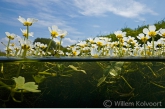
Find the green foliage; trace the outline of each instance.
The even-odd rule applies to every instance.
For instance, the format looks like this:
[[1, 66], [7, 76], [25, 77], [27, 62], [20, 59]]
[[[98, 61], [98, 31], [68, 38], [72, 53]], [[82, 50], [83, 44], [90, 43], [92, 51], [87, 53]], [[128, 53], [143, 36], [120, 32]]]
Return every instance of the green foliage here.
[[0, 56], [5, 56], [7, 54], [4, 52], [0, 51]]
[[[138, 28], [132, 29], [128, 27], [123, 28], [120, 30], [126, 32], [126, 36], [130, 36], [135, 37], [136, 40], [137, 38], [136, 37], [141, 33], [143, 33], [143, 29], [146, 28], [148, 28], [149, 25], [144, 25], [140, 26], [136, 27]], [[157, 22], [152, 25], [155, 25], [157, 29], [157, 30], [161, 28], [165, 28], [165, 20], [164, 19], [162, 20]], [[111, 33], [107, 35], [102, 35], [98, 37], [107, 37], [112, 39], [112, 41], [117, 41], [117, 39], [114, 33]], [[160, 37], [158, 34], [155, 39], [156, 42], [158, 39], [160, 39]], [[138, 40], [140, 44], [141, 43], [143, 42], [141, 42]], [[151, 39], [148, 40], [151, 41]]]

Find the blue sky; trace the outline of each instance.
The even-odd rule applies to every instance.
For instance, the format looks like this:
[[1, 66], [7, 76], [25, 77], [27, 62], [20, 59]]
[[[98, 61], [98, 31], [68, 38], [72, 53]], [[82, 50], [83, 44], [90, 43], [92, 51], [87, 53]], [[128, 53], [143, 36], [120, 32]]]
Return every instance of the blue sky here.
[[[133, 29], [145, 24], [153, 24], [157, 21], [159, 21], [165, 18], [165, 10], [164, 3], [165, 5], [165, 0], [0, 0], [0, 41], [5, 43], [7, 43], [5, 32], [14, 33], [22, 37], [22, 32], [21, 34], [20, 28], [25, 29], [25, 28], [17, 19], [19, 15], [25, 18], [35, 18], [39, 20], [30, 27], [30, 32], [34, 32], [34, 37], [29, 38], [32, 40], [39, 37], [50, 38], [50, 34], [47, 28], [53, 25], [57, 25], [60, 29], [68, 31], [68, 34], [63, 41], [63, 46], [69, 45], [75, 43], [79, 40], [83, 40], [91, 37], [95, 37], [99, 35], [105, 35], [121, 29], [125, 27], [129, 27]], [[0, 49], [4, 48], [1, 44]]]

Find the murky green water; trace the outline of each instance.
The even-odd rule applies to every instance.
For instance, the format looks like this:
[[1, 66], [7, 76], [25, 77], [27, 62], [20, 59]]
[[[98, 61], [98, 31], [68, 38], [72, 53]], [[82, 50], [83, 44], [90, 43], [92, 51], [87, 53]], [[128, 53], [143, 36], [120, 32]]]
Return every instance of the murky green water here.
[[[165, 107], [165, 62], [161, 61], [97, 61], [99, 60], [90, 61], [84, 60], [86, 61], [81, 62], [81, 60], [74, 60], [73, 62], [70, 60], [64, 60], [60, 62], [46, 60], [42, 61], [20, 61], [12, 60], [8, 62], [2, 58], [0, 64], [1, 68], [0, 79], [1, 83], [0, 88], [0, 107], [46, 107], [67, 107], [71, 108], [73, 107], [82, 108], [89, 107], [87, 108], [104, 107]], [[35, 82], [41, 92], [29, 92], [31, 91], [24, 92], [20, 92], [20, 89], [15, 89], [16, 86], [13, 77], [17, 78], [17, 77], [21, 76], [25, 78], [25, 82]], [[12, 91], [14, 88], [15, 92]]]

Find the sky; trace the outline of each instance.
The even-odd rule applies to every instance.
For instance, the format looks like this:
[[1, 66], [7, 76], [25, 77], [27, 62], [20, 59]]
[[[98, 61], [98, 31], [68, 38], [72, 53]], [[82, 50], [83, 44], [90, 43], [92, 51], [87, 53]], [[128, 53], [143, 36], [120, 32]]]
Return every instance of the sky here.
[[[57, 25], [59, 29], [68, 31], [68, 34], [63, 40], [63, 46], [74, 44], [81, 40], [85, 40], [88, 38], [93, 38], [100, 35], [106, 35], [112, 33], [121, 29], [121, 28], [128, 27], [133, 29], [143, 25], [147, 24], [151, 25], [165, 18], [165, 10], [164, 3], [165, 5], [165, 0], [0, 0], [0, 41], [7, 44], [8, 39], [6, 37], [5, 32], [13, 33], [23, 38], [21, 30], [19, 29], [27, 29], [22, 23], [18, 21], [18, 17], [20, 16], [26, 19], [29, 18], [35, 18], [39, 20], [30, 27], [29, 31], [34, 33], [34, 37], [30, 37], [30, 40], [34, 41], [34, 39], [39, 38], [51, 38], [48, 28], [53, 25]], [[4, 47], [0, 42], [0, 50], [3, 51]]]

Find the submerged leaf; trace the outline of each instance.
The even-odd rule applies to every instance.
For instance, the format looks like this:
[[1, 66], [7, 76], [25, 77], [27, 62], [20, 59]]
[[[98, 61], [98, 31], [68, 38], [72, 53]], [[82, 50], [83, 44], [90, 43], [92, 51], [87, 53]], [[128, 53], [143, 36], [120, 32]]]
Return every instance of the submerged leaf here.
[[33, 74], [33, 77], [36, 83], [38, 83], [38, 84], [44, 81], [46, 78], [43, 74], [43, 76], [39, 75], [35, 75], [35, 77]]
[[1, 73], [5, 73], [3, 71], [3, 64], [2, 62], [1, 69]]
[[119, 75], [118, 74], [116, 70], [112, 69], [109, 71], [110, 75], [115, 76]]
[[106, 80], [106, 77], [104, 76], [102, 77], [98, 80], [97, 88], [98, 87]]
[[23, 88], [28, 91], [33, 92], [42, 92], [40, 90], [36, 90], [38, 89], [38, 85], [35, 85], [35, 82], [28, 82], [24, 84]]
[[16, 84], [15, 89], [23, 89], [23, 86], [25, 82], [25, 78], [21, 76], [17, 77], [18, 78], [14, 77], [13, 76], [13, 80], [14, 80]]
[[79, 71], [84, 73], [85, 75], [86, 73], [86, 71], [84, 70], [78, 70], [77, 67], [76, 67], [72, 65], [67, 66], [75, 71]]
[[77, 68], [75, 66], [71, 65], [67, 66], [71, 68], [76, 71], [77, 71]]
[[17, 77], [13, 77], [13, 81], [14, 80], [16, 84], [15, 89], [18, 90], [25, 90], [31, 92], [39, 92], [41, 91], [36, 89], [38, 89], [38, 85], [35, 85], [35, 82], [26, 82], [25, 84], [25, 78], [21, 76]]

